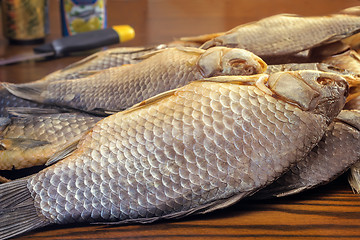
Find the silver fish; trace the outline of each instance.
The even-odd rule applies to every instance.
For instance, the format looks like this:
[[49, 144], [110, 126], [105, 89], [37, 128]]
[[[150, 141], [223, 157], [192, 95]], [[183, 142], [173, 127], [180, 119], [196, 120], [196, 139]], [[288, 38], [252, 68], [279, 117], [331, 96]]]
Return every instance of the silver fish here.
[[160, 219], [178, 218], [197, 213], [205, 213], [226, 207], [251, 194], [270, 183], [313, 148], [321, 138], [327, 126], [343, 107], [348, 87], [346, 81], [338, 75], [312, 71], [276, 73], [270, 76], [264, 74], [253, 76], [221, 76], [193, 82], [181, 88], [163, 93], [125, 111], [110, 116], [98, 122], [90, 132], [80, 140], [76, 150], [67, 157], [31, 177], [6, 183], [0, 185], [0, 238], [4, 239], [46, 225], [79, 222], [148, 223]]
[[58, 110], [26, 108], [26, 112], [16, 109], [11, 111], [11, 117], [7, 118], [0, 118], [0, 170], [7, 170], [25, 168], [45, 164], [53, 154], [64, 148], [69, 148], [68, 143], [74, 143], [97, 122], [103, 118], [92, 116], [88, 114], [75, 112], [59, 112]]
[[360, 160], [360, 111], [354, 110], [353, 111], [343, 110], [335, 119], [335, 120], [328, 128], [322, 139], [318, 144], [308, 155], [305, 159], [299, 162], [280, 178], [254, 195], [254, 198], [261, 198], [282, 197], [301, 192], [327, 183], [333, 180], [349, 169], [349, 167]]
[[219, 47], [206, 50], [191, 48], [173, 48], [165, 49], [144, 57], [145, 58], [141, 63], [136, 64], [107, 69], [89, 77], [70, 81], [66, 81], [44, 82], [12, 85], [8, 84], [4, 85], [11, 93], [19, 97], [43, 103], [74, 108], [93, 113], [103, 114], [108, 111], [118, 112], [157, 94], [186, 84], [192, 81], [208, 77], [220, 75], [250, 75], [264, 72], [267, 65], [257, 56], [245, 50]]
[[[258, 21], [245, 24], [236, 27], [231, 30], [204, 43], [201, 48], [208, 49], [214, 46], [222, 46], [242, 48], [248, 50], [265, 59], [268, 64], [267, 58], [277, 56], [286, 56], [291, 55], [320, 46], [331, 44], [354, 34], [360, 31], [360, 16], [348, 14], [351, 12], [346, 12], [346, 14], [342, 13], [325, 16], [304, 17], [292, 14], [280, 14], [265, 18]], [[191, 40], [191, 38], [187, 38], [183, 40]]]

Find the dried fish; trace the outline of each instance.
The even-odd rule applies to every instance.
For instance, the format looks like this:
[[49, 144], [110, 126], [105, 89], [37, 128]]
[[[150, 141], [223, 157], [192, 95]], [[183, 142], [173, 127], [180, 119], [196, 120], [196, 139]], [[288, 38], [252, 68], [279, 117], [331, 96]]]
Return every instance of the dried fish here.
[[[313, 71], [282, 72], [271, 75], [241, 76], [221, 76], [199, 81], [195, 81], [181, 88], [163, 93], [125, 111], [110, 116], [97, 123], [91, 131], [81, 139], [76, 149], [64, 159], [28, 178], [0, 184], [0, 238], [4, 239], [45, 225], [78, 222], [148, 223], [159, 219], [178, 218], [197, 213], [205, 213], [226, 207], [253, 193], [278, 177], [295, 162], [302, 158], [321, 138], [327, 126], [344, 106], [347, 90], [347, 82], [338, 75]], [[290, 94], [296, 90], [299, 94]]]
[[[355, 14], [354, 11], [350, 11], [343, 10], [341, 13], [324, 16], [305, 17], [292, 14], [280, 14], [265, 18], [258, 21], [241, 25], [230, 30], [204, 43], [201, 48], [206, 49], [216, 46], [236, 47], [248, 50], [264, 59], [268, 64], [272, 64], [271, 59], [275, 57], [279, 57], [290, 56], [307, 50], [326, 45], [330, 46], [334, 54], [334, 45], [335, 43], [360, 31], [360, 16]], [[192, 41], [198, 39], [196, 37], [192, 38], [184, 38], [182, 39]], [[343, 46], [337, 48], [341, 51], [344, 50]]]
[[74, 108], [93, 113], [102, 114], [110, 111], [117, 112], [125, 109], [139, 102], [157, 94], [186, 84], [192, 81], [208, 77], [220, 75], [248, 75], [261, 73], [265, 71], [267, 66], [259, 57], [245, 50], [218, 47], [205, 50], [194, 48], [171, 48], [162, 50], [143, 57], [143, 61], [137, 64], [127, 65], [120, 67], [107, 69], [89, 77], [70, 81], [41, 82], [17, 85], [4, 85], [10, 92], [19, 97], [43, 103]]

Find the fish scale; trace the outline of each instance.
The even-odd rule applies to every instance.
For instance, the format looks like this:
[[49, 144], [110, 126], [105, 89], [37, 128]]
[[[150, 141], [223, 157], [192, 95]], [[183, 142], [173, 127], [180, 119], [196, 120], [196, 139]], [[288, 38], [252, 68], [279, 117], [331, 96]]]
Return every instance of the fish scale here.
[[[228, 144], [222, 136], [222, 131], [213, 131], [203, 134], [204, 138], [195, 138], [199, 130], [205, 132], [207, 124], [199, 120], [194, 120], [191, 125], [181, 124], [170, 124], [178, 121], [177, 116], [185, 114], [183, 106], [188, 95], [193, 100], [197, 96], [199, 102], [208, 104], [200, 114], [203, 116], [220, 110], [218, 104], [225, 109], [233, 103], [229, 95], [237, 95], [234, 99], [243, 99], [248, 97], [250, 92], [255, 93], [256, 98], [264, 98], [259, 91], [254, 91], [255, 87], [232, 85], [222, 85], [228, 94], [227, 96], [222, 95], [222, 102], [217, 94], [204, 94], [214, 92], [212, 83], [201, 83], [201, 88], [196, 86], [185, 88], [175, 96], [171, 97], [160, 106], [155, 104], [146, 109], [141, 109], [135, 114], [114, 114], [95, 126], [91, 134], [82, 142], [80, 148], [85, 145], [84, 156], [76, 159], [84, 169], [89, 167], [93, 170], [91, 176], [87, 176], [83, 173], [79, 176], [85, 182], [91, 183], [92, 191], [81, 197], [76, 197], [77, 192], [59, 193], [53, 196], [44, 194], [37, 201], [38, 207], [44, 202], [48, 202], [49, 210], [42, 209], [42, 214], [52, 221], [59, 223], [79, 221], [78, 217], [69, 216], [73, 213], [59, 206], [50, 204], [55, 197], [57, 202], [66, 202], [68, 209], [76, 209], [90, 218], [81, 219], [81, 221], [104, 221], [108, 219], [108, 214], [102, 215], [98, 205], [101, 201], [110, 202], [119, 202], [120, 206], [112, 206], [112, 216], [118, 220], [157, 217], [178, 211], [179, 204], [170, 199], [181, 199], [191, 190], [195, 196], [195, 200], [187, 207], [209, 203], [204, 199], [224, 198], [228, 197], [240, 188], [247, 191], [265, 184], [270, 180], [246, 176], [259, 168], [271, 175], [279, 175], [274, 170], [263, 165], [263, 157], [257, 154], [246, 157], [243, 149], [237, 149], [240, 155], [228, 154], [222, 147], [223, 143]], [[138, 142], [122, 136], [122, 132], [135, 132], [135, 135], [144, 135], [145, 129], [136, 126], [143, 126], [145, 122], [152, 122], [155, 118], [160, 122], [162, 134], [160, 148], [153, 145], [153, 152], [145, 151], [145, 156], [139, 146], [146, 147]], [[64, 187], [69, 183], [61, 181], [55, 170], [53, 173], [39, 174], [28, 183], [33, 195], [38, 196], [41, 183], [48, 181]], [[320, 127], [316, 125], [309, 129], [306, 125], [312, 117], [296, 116], [300, 113], [295, 107], [282, 103], [277, 106], [284, 111], [286, 106], [291, 111], [292, 121], [304, 126], [306, 133], [313, 132], [311, 138], [318, 134]], [[111, 200], [102, 187], [103, 179], [110, 179], [107, 174], [99, 170], [104, 168], [112, 170], [112, 175], [117, 176], [120, 193]], [[117, 152], [117, 163], [110, 164], [99, 149], [97, 139], [102, 147], [112, 144], [117, 146], [121, 152]], [[262, 149], [262, 145], [251, 146], [251, 141], [247, 143], [243, 141], [243, 126], [234, 121], [232, 128], [233, 132], [238, 132], [238, 136], [233, 134], [231, 142], [243, 142], [248, 149]], [[201, 152], [189, 158], [195, 158], [196, 164], [187, 170], [185, 144], [186, 140]], [[147, 202], [148, 196], [143, 194], [139, 189], [147, 189], [145, 193], [156, 196], [156, 204], [150, 207], [158, 210], [151, 213], [140, 203]], [[67, 180], [76, 174], [76, 170], [68, 166], [68, 161], [57, 163], [56, 168], [63, 168], [62, 174], [68, 175]], [[263, 154], [274, 161], [274, 166], [281, 165], [282, 159], [276, 159], [273, 155], [275, 150], [264, 149]], [[80, 207], [81, 202], [69, 202], [65, 199], [82, 198], [92, 208]], [[246, 98], [241, 105], [242, 109], [250, 109], [257, 107]], [[288, 134], [280, 136], [284, 145], [297, 139]], [[209, 126], [219, 125], [224, 130], [223, 119], [213, 119]], [[274, 114], [279, 126], [283, 125], [285, 116]], [[252, 139], [260, 139], [264, 142], [269, 141], [260, 134], [253, 134]], [[176, 109], [177, 111], [169, 111], [171, 121], [167, 123], [163, 121], [168, 113], [168, 109]], [[239, 158], [247, 157], [252, 164], [240, 163]], [[204, 186], [212, 186], [216, 191], [205, 191], [200, 188]], [[152, 160], [151, 168], [146, 164], [142, 164], [148, 156]], [[157, 156], [164, 156], [167, 160], [166, 164], [159, 162]], [[262, 124], [257, 117], [250, 119], [258, 125]], [[196, 94], [194, 87], [202, 90], [203, 96]], [[278, 101], [269, 97], [259, 102]], [[305, 147], [300, 144], [297, 148], [304, 152]], [[154, 114], [159, 112], [163, 114], [163, 119]], [[155, 135], [152, 140], [147, 140], [147, 145], [155, 141]], [[242, 174], [237, 169], [249, 169]], [[293, 136], [297, 128], [291, 127]], [[178, 153], [172, 149], [185, 149]], [[54, 167], [50, 167], [47, 172], [52, 172]], [[250, 182], [244, 182], [240, 180], [245, 178]], [[301, 155], [301, 151], [296, 151], [296, 155]], [[185, 125], [189, 131], [183, 131]], [[214, 145], [217, 141], [222, 144]], [[179, 185], [188, 187], [183, 189]], [[122, 129], [120, 132], [113, 129]], [[319, 122], [324, 123], [324, 119]], [[162, 154], [158, 155], [159, 150]], [[184, 211], [189, 209], [180, 209]]]

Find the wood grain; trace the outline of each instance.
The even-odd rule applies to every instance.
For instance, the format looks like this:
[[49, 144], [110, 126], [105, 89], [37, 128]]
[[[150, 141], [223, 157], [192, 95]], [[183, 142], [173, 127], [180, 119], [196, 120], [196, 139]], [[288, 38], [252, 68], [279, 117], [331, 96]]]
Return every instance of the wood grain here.
[[[169, 239], [334, 239], [353, 239], [360, 238], [360, 198], [352, 193], [345, 176], [328, 185], [297, 195], [285, 198], [265, 201], [257, 201], [245, 200], [227, 209], [220, 210], [210, 214], [191, 217], [179, 220], [166, 221], [145, 225], [87, 225], [53, 226], [44, 228], [23, 235], [14, 239]], [[215, 1], [211, 0], [131, 0], [108, 0], [108, 11], [109, 25], [122, 24], [128, 24], [134, 27], [136, 32], [136, 38], [132, 41], [111, 47], [152, 45], [170, 41], [182, 36], [190, 36], [200, 34], [225, 31], [240, 24], [255, 20], [278, 13], [295, 13], [305, 15], [316, 15], [333, 13], [345, 8], [359, 4], [358, 0], [318, 0], [314, 1], [302, 0], [275, 0], [271, 1], [263, 0], [254, 1], [234, 0]], [[0, 82], [4, 81], [21, 83], [39, 79], [49, 73], [62, 68], [84, 57], [85, 56], [73, 56], [54, 60], [39, 62], [28, 62], [10, 66], [0, 67]], [[50, 18], [51, 34], [47, 37], [47, 41], [60, 37], [60, 21], [58, 5], [58, 1], [50, 0]], [[6, 57], [31, 50], [33, 46], [9, 46], [5, 38], [0, 37], [0, 57]]]

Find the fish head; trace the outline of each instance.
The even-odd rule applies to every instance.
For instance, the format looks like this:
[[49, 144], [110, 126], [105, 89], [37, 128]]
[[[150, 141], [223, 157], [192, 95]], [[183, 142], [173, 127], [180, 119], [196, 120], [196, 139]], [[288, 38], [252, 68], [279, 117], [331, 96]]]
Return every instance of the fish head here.
[[198, 65], [203, 76], [204, 77], [209, 77], [225, 75], [250, 75], [259, 74], [265, 72], [267, 68], [267, 64], [259, 57], [252, 53], [246, 50], [237, 48], [218, 47], [214, 47], [205, 51], [200, 57], [198, 61]]
[[342, 76], [332, 73], [323, 72], [312, 70], [302, 70], [300, 71], [279, 72], [269, 76], [267, 83], [274, 96], [296, 105], [303, 110], [321, 114], [328, 117], [329, 121], [335, 117], [341, 111], [344, 106], [349, 89], [348, 83]]

